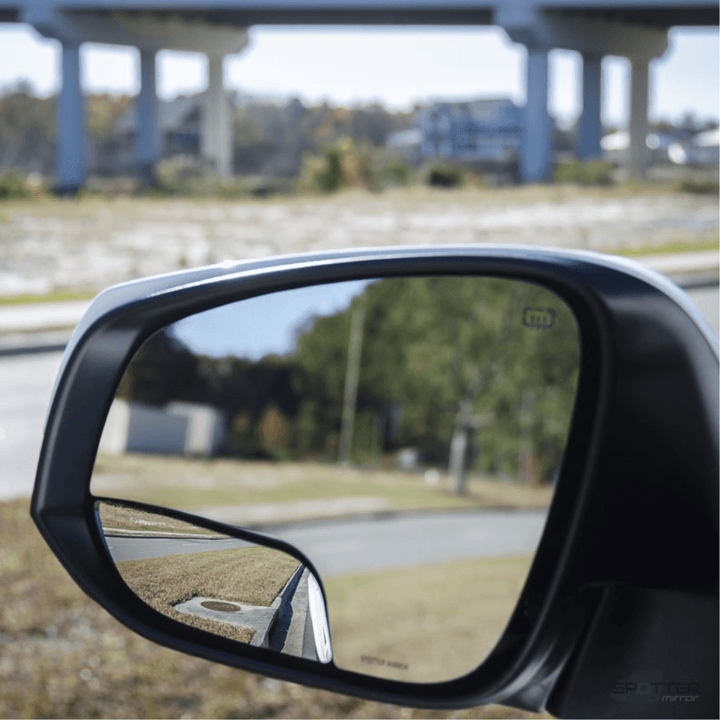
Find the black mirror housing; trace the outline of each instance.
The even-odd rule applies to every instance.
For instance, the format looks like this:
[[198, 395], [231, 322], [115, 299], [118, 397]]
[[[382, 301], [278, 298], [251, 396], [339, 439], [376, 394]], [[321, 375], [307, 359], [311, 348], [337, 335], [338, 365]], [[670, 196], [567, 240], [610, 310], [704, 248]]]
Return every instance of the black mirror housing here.
[[[718, 717], [718, 342], [682, 291], [662, 277], [632, 262], [591, 253], [490, 246], [444, 247], [375, 249], [285, 257], [185, 271], [115, 286], [96, 298], [68, 345], [50, 409], [31, 506], [32, 515], [46, 541], [81, 588], [134, 631], [171, 648], [275, 678], [398, 704], [432, 708], [459, 708], [493, 702], [575, 716], [667, 716]], [[156, 331], [191, 314], [231, 302], [301, 286], [348, 280], [421, 275], [478, 275], [523, 280], [551, 290], [569, 306], [579, 326], [581, 363], [575, 407], [565, 454], [545, 529], [517, 607], [493, 652], [475, 671], [453, 681], [425, 684], [379, 679], [255, 647], [240, 648], [226, 639], [181, 624], [150, 609], [126, 588], [114, 567], [98, 525], [90, 480], [104, 423], [122, 375], [142, 343]], [[234, 529], [208, 521], [207, 528], [232, 535]], [[693, 701], [666, 698], [693, 696]]]

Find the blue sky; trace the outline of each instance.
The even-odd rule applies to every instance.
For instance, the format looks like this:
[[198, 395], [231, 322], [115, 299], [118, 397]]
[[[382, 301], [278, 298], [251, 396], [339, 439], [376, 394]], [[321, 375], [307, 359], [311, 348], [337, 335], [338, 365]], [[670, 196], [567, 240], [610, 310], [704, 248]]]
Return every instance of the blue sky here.
[[372, 281], [368, 280], [358, 280], [299, 288], [248, 299], [191, 316], [174, 324], [172, 334], [196, 353], [219, 357], [231, 355], [256, 361], [267, 355], [273, 354], [284, 355], [296, 349], [297, 332], [314, 317], [331, 315], [346, 310], [354, 297], [361, 293]]
[[[435, 98], [509, 97], [519, 103], [524, 102], [524, 49], [510, 42], [499, 28], [417, 29], [252, 27], [250, 47], [238, 55], [225, 59], [226, 86], [247, 92], [281, 98], [297, 96], [308, 102], [326, 101], [348, 105], [379, 101], [394, 109], [410, 108], [413, 103]], [[670, 45], [664, 56], [652, 64], [653, 86], [650, 102], [650, 118], [678, 120], [690, 112], [703, 121], [720, 116], [718, 29], [675, 28], [670, 33]], [[42, 96], [56, 91], [59, 84], [59, 44], [43, 38], [28, 26], [0, 25], [0, 89], [27, 79]], [[83, 52], [84, 87], [90, 92], [136, 93], [139, 85], [139, 61], [136, 49], [87, 44]], [[206, 63], [203, 55], [165, 51], [159, 57], [159, 94], [165, 98], [200, 91], [206, 86]], [[564, 121], [577, 117], [581, 106], [578, 84], [580, 64], [577, 54], [565, 50], [551, 53], [550, 111]], [[606, 58], [603, 65], [603, 121], [623, 125], [628, 116], [627, 90], [628, 62], [619, 58]]]

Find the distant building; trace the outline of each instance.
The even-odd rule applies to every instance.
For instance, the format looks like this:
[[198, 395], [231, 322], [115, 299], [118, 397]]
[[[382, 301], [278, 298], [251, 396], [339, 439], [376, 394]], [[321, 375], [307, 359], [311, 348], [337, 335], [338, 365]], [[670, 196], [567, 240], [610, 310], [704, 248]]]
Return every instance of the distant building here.
[[[630, 144], [630, 137], [627, 130], [619, 130], [602, 136], [601, 147], [605, 160], [620, 165], [624, 163]], [[646, 137], [646, 146], [648, 150], [648, 159], [649, 163], [670, 162], [669, 148], [678, 141], [674, 136], [664, 132], [651, 132]]]
[[[165, 159], [180, 155], [199, 159], [203, 116], [203, 95], [182, 96], [170, 101], [157, 100], [158, 126], [161, 140], [160, 159]], [[93, 174], [108, 177], [134, 174], [137, 163], [135, 152], [135, 142], [137, 134], [137, 122], [136, 103], [131, 103], [127, 110], [116, 121], [111, 139], [88, 143], [88, 170]]]
[[[231, 112], [242, 106], [262, 130], [265, 137], [247, 142], [233, 140], [231, 174], [293, 177], [299, 172], [305, 147], [301, 137], [302, 120], [308, 112], [300, 100], [294, 99], [284, 104], [252, 101], [250, 96], [243, 97], [236, 92], [228, 94]], [[162, 140], [162, 158], [167, 159], [180, 155], [198, 162], [202, 154], [201, 141], [204, 112], [204, 94], [183, 96], [171, 101], [158, 100], [158, 126]], [[100, 165], [108, 169], [98, 174], [111, 174], [132, 168], [134, 160], [133, 150], [136, 132], [136, 112], [133, 104], [115, 124], [113, 140], [106, 144], [106, 159], [93, 162], [93, 170]]]
[[720, 133], [718, 127], [713, 130], [709, 130], [698, 134], [693, 138], [694, 151], [697, 164], [704, 166], [718, 166], [720, 163]]
[[423, 158], [435, 157], [459, 160], [465, 162], [484, 162], [505, 163], [514, 161], [519, 151], [523, 120], [524, 110], [509, 99], [487, 99], [463, 102], [437, 102], [416, 112], [415, 123], [422, 136], [421, 151]]
[[224, 413], [211, 406], [202, 404], [175, 402], [160, 407], [139, 403], [131, 403], [116, 399], [107, 418], [99, 449], [107, 454], [144, 453], [167, 455], [187, 455], [208, 456], [216, 454], [221, 446], [226, 434], [226, 419]]
[[[201, 94], [192, 96], [182, 96], [170, 101], [159, 100], [157, 104], [158, 120], [158, 127], [162, 138], [163, 148], [163, 156], [167, 157], [179, 154], [197, 155], [199, 153], [200, 135], [202, 129], [203, 107], [203, 98]], [[114, 131], [114, 138], [122, 144], [132, 144], [135, 140], [137, 120], [135, 102], [128, 109], [117, 121]]]
[[[651, 163], [670, 163], [678, 165], [711, 166], [718, 165], [718, 129], [693, 135], [678, 129], [673, 132], [669, 131], [659, 131], [649, 133], [646, 138], [646, 146], [648, 150], [648, 158]], [[629, 133], [625, 130], [620, 130], [604, 136], [601, 141], [601, 148], [606, 159], [611, 162], [622, 164], [628, 151], [629, 143]]]

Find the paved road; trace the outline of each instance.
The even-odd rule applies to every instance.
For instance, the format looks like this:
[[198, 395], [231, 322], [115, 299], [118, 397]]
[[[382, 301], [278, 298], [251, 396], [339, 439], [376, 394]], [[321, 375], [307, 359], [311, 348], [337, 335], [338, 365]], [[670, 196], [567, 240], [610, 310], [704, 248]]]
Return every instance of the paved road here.
[[44, 423], [52, 390], [60, 365], [62, 353], [48, 353], [0, 357], [0, 499], [31, 495], [42, 438]]
[[[537, 548], [546, 517], [545, 511], [486, 511], [482, 512], [450, 512], [331, 521], [267, 530], [273, 535], [299, 548], [316, 566], [322, 577], [398, 567], [416, 566], [454, 559], [532, 553]], [[219, 540], [210, 539], [109, 537], [108, 544], [115, 561], [132, 560], [233, 548], [245, 547], [249, 544], [237, 539]]]
[[456, 559], [533, 553], [536, 549], [547, 517], [545, 511], [525, 511], [519, 512], [487, 511], [483, 512], [450, 512], [345, 521], [334, 521], [273, 531], [273, 534], [299, 548], [316, 566], [322, 578], [349, 573], [430, 564]]
[[112, 536], [107, 538], [107, 544], [115, 561], [137, 560], [176, 555], [249, 547], [254, 544], [238, 539], [213, 539], [132, 537]]
[[[0, 500], [31, 495], [47, 407], [60, 363], [61, 353], [45, 353], [0, 357]], [[688, 293], [696, 303], [716, 333], [718, 333], [718, 286], [692, 290]]]

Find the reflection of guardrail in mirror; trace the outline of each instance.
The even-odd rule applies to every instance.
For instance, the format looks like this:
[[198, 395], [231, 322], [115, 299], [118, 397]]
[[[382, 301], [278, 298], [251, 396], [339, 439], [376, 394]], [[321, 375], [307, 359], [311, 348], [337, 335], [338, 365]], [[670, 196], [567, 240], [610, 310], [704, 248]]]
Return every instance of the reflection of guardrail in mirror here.
[[98, 514], [109, 551], [121, 576], [127, 585], [141, 600], [168, 617], [236, 641], [327, 663], [332, 657], [326, 613], [321, 591], [309, 568], [297, 559], [281, 551], [245, 539], [220, 534], [157, 512], [150, 512], [118, 503], [98, 502]]

